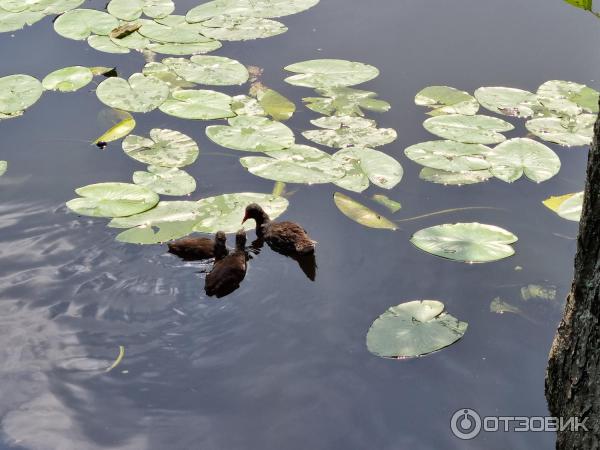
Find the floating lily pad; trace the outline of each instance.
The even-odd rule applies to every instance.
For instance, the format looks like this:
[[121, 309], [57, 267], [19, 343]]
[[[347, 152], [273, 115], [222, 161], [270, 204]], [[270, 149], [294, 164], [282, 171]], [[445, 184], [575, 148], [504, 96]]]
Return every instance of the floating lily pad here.
[[187, 119], [207, 120], [231, 117], [235, 115], [231, 109], [232, 98], [225, 94], [210, 90], [175, 90], [171, 95], [159, 108], [163, 112], [172, 116]]
[[126, 136], [135, 128], [136, 124], [135, 120], [132, 115], [128, 113], [123, 111], [119, 111], [118, 114], [121, 120], [120, 120], [97, 139], [92, 143], [97, 144], [102, 142], [106, 143], [115, 141], [122, 138]]
[[7, 115], [11, 115], [25, 110], [34, 104], [41, 96], [43, 92], [43, 87], [39, 80], [28, 75], [18, 74], [0, 78], [0, 113]]
[[221, 230], [227, 233], [233, 233], [243, 227], [247, 230], [255, 228], [255, 224], [253, 220], [248, 220], [242, 226], [241, 224], [245, 211], [246, 206], [252, 203], [258, 203], [265, 211], [272, 220], [281, 215], [287, 208], [289, 203], [285, 198], [261, 193], [237, 193], [235, 194], [225, 194], [200, 200], [198, 203], [200, 207], [201, 215], [200, 219], [194, 227], [194, 231], [208, 233], [214, 233]]
[[295, 63], [284, 68], [285, 70], [299, 74], [286, 78], [286, 82], [293, 85], [317, 88], [324, 88], [356, 85], [370, 80], [375, 78], [379, 75], [379, 71], [376, 67], [361, 63], [343, 60], [331, 59], [317, 59]]
[[85, 0], [0, 0], [0, 8], [7, 11], [19, 13], [24, 12], [39, 12], [45, 15], [60, 14], [72, 9], [79, 7]]
[[164, 167], [170, 167], [179, 168], [192, 164], [196, 159], [199, 153], [199, 149], [196, 143], [188, 136], [184, 134], [173, 130], [165, 129], [152, 129], [150, 132], [150, 139], [139, 136], [133, 135], [128, 136], [123, 142], [123, 149], [126, 154], [134, 159], [147, 164]]
[[60, 15], [54, 23], [54, 29], [60, 35], [66, 38], [76, 40], [85, 40], [92, 34], [107, 36], [114, 29], [119, 26], [118, 20], [111, 15], [104, 12], [90, 9], [74, 9]]
[[485, 144], [491, 144], [503, 142], [506, 138], [500, 132], [510, 131], [514, 128], [511, 124], [501, 119], [493, 117], [481, 115], [475, 115], [469, 116], [457, 114], [439, 116], [428, 119], [423, 123], [424, 128], [432, 133], [445, 139], [466, 143]]
[[0, 176], [4, 175], [6, 173], [8, 166], [8, 165], [7, 161], [2, 161], [4, 160], [0, 161]]
[[561, 115], [574, 116], [579, 114], [583, 111], [590, 113], [597, 113], [598, 109], [599, 93], [585, 85], [568, 81], [556, 80], [551, 80], [543, 84], [538, 88], [537, 95], [540, 103], [550, 110]]
[[429, 86], [420, 91], [415, 98], [415, 104], [422, 106], [426, 106], [432, 109], [428, 114], [434, 116], [450, 114], [475, 115], [479, 109], [479, 104], [475, 98], [468, 93], [449, 86]]
[[134, 172], [133, 177], [133, 182], [138, 185], [143, 186], [161, 195], [178, 196], [187, 195], [196, 190], [196, 180], [186, 172], [182, 170], [175, 168], [155, 166], [149, 166], [147, 172], [139, 171]]
[[186, 16], [186, 20], [191, 23], [201, 22], [213, 17], [223, 15], [232, 16], [274, 18], [295, 14], [310, 8], [317, 4], [320, 0], [214, 0], [202, 4], [191, 9]]
[[493, 177], [489, 170], [466, 171], [456, 172], [452, 172], [425, 167], [420, 172], [419, 177], [424, 180], [438, 184], [449, 185], [467, 185], [474, 184], [486, 181]]
[[333, 158], [341, 163], [345, 170], [345, 176], [341, 179], [334, 182], [338, 186], [356, 192], [361, 192], [369, 187], [369, 181], [378, 186], [386, 189], [390, 189], [397, 185], [401, 180], [403, 175], [403, 169], [399, 162], [390, 156], [382, 152], [368, 148], [362, 147], [350, 147], [339, 151], [334, 154]]
[[504, 87], [481, 87], [474, 92], [475, 97], [483, 107], [495, 113], [516, 117], [531, 117], [542, 106], [538, 103], [536, 95], [528, 91], [514, 88]]
[[24, 11], [22, 12], [11, 12], [0, 8], [0, 33], [20, 30], [27, 25], [30, 26], [36, 23], [45, 17], [45, 13], [39, 12]]
[[296, 109], [294, 103], [273, 89], [267, 88], [258, 90], [257, 94], [257, 98], [264, 111], [275, 120], [284, 121], [291, 118]]
[[179, 76], [187, 81], [201, 84], [221, 86], [236, 85], [240, 85], [244, 83], [248, 80], [249, 75], [248, 71], [244, 65], [237, 61], [229, 58], [218, 56], [192, 56], [189, 60], [182, 58], [166, 58], [162, 62], [169, 67]]
[[201, 23], [202, 27], [202, 34], [213, 39], [225, 41], [241, 41], [250, 40], [275, 36], [283, 33], [287, 31], [287, 27], [281, 23], [277, 21], [269, 19], [249, 17], [216, 16]]
[[107, 9], [110, 14], [120, 19], [127, 21], [131, 21], [137, 19], [143, 14], [149, 17], [156, 18], [166, 17], [173, 12], [175, 5], [171, 0], [111, 0], [108, 4]]
[[486, 158], [491, 165], [490, 172], [496, 177], [508, 183], [514, 182], [524, 174], [527, 178], [538, 183], [550, 179], [559, 172], [561, 165], [560, 158], [548, 147], [536, 141], [526, 138], [516, 138], [504, 142], [495, 147]]
[[171, 90], [192, 88], [196, 85], [185, 80], [180, 77], [167, 66], [161, 63], [155, 62], [150, 62], [145, 65], [142, 72], [145, 76], [154, 77], [164, 82], [169, 86]]
[[569, 147], [576, 146], [585, 146], [591, 144], [594, 132], [593, 129], [596, 118], [595, 114], [582, 114], [574, 117], [559, 118], [555, 117], [548, 117], [532, 119], [526, 122], [526, 128], [533, 134], [544, 140]]
[[317, 88], [317, 92], [324, 97], [308, 97], [303, 99], [309, 109], [321, 114], [326, 115], [355, 116], [364, 116], [362, 109], [375, 112], [387, 112], [391, 107], [388, 102], [374, 98], [378, 95], [374, 92], [355, 89], [347, 87]]
[[240, 162], [250, 173], [267, 179], [289, 183], [302, 183], [309, 184], [328, 183], [340, 179], [346, 174], [342, 165], [328, 154], [312, 147], [301, 145], [294, 145], [284, 150], [272, 151], [268, 153], [269, 157], [249, 157], [241, 158]]
[[89, 68], [80, 66], [73, 66], [71, 67], [66, 67], [53, 72], [46, 76], [42, 81], [43, 88], [47, 90], [53, 90], [63, 92], [74, 92], [90, 83], [93, 78], [93, 74]]
[[514, 255], [514, 249], [510, 244], [515, 243], [518, 239], [515, 235], [497, 226], [475, 223], [456, 223], [439, 225], [420, 230], [412, 236], [411, 241], [415, 246], [426, 252], [443, 258], [470, 263], [479, 263], [495, 261]]
[[389, 198], [385, 195], [381, 194], [374, 194], [372, 197], [373, 200], [380, 204], [384, 206], [393, 213], [397, 212], [402, 208], [401, 203], [398, 202]]
[[87, 40], [88, 45], [96, 50], [107, 53], [120, 54], [126, 54], [130, 52], [129, 48], [118, 45], [108, 36], [90, 35]]
[[490, 311], [499, 314], [503, 314], [506, 312], [522, 315], [523, 314], [521, 309], [504, 301], [499, 297], [495, 297], [490, 304]]
[[240, 95], [232, 97], [232, 109], [236, 115], [260, 116], [264, 116], [267, 114], [260, 104], [257, 99], [251, 97], [246, 95]]
[[579, 221], [582, 213], [583, 199], [585, 193], [582, 192], [563, 195], [558, 197], [551, 197], [543, 201], [543, 204], [563, 218], [572, 221]]
[[372, 147], [381, 146], [392, 142], [397, 138], [397, 134], [395, 130], [390, 128], [376, 128], [373, 121], [371, 121], [357, 117], [341, 116], [332, 116], [310, 121], [315, 125], [326, 128], [328, 128], [323, 130], [311, 130], [301, 133], [305, 138], [322, 145], [324, 145], [335, 148], [342, 148], [351, 146]]
[[112, 37], [108, 37], [112, 42], [118, 46], [125, 48], [137, 50], [142, 50], [146, 48], [151, 42], [149, 39], [143, 36], [137, 31], [120, 38]]
[[151, 77], [145, 77], [143, 74], [135, 73], [127, 80], [116, 77], [106, 78], [97, 88], [96, 93], [100, 101], [109, 106], [115, 108], [133, 112], [150, 112], [163, 104], [169, 95], [169, 85], [155, 78]]
[[122, 183], [98, 183], [79, 188], [74, 191], [82, 197], [67, 201], [67, 207], [78, 214], [95, 217], [122, 217], [137, 214], [152, 208], [158, 203], [159, 199], [157, 194], [143, 187], [134, 184]]
[[216, 40], [210, 40], [210, 41], [187, 44], [173, 43], [151, 43], [145, 46], [147, 49], [156, 53], [168, 55], [189, 55], [209, 53], [222, 47], [222, 44]]
[[406, 358], [422, 356], [440, 350], [453, 344], [463, 337], [469, 325], [444, 312], [444, 303], [434, 300], [415, 300], [392, 307], [376, 319], [368, 331], [366, 340], [368, 350], [375, 355], [386, 358]]
[[549, 300], [551, 301], [556, 299], [557, 292], [556, 287], [552, 286], [543, 286], [534, 284], [530, 284], [521, 288], [521, 296], [524, 301], [528, 301], [532, 299], [536, 299]]
[[207, 136], [214, 142], [226, 148], [245, 151], [256, 151], [267, 152], [291, 147], [295, 141], [293, 132], [286, 126], [279, 122], [276, 122], [263, 117], [245, 116], [234, 117], [228, 120], [229, 126], [216, 125], [207, 127], [206, 132]]
[[170, 16], [162, 20], [153, 21], [147, 20], [142, 20], [142, 25], [139, 31], [141, 35], [156, 42], [167, 43], [189, 44], [212, 41], [211, 40], [200, 33], [204, 29], [198, 25], [189, 24], [182, 18], [177, 20], [176, 16]]
[[405, 149], [405, 154], [408, 158], [417, 163], [430, 168], [452, 172], [474, 171], [483, 170], [489, 168], [491, 164], [485, 159], [491, 150], [489, 147], [479, 144], [470, 144], [446, 140], [439, 140], [437, 141], [430, 141], [416, 144]]
[[371, 228], [381, 229], [396, 230], [397, 228], [396, 224], [367, 207], [347, 196], [341, 193], [337, 192], [334, 195], [334, 201], [339, 210], [346, 216], [352, 220], [364, 226]]

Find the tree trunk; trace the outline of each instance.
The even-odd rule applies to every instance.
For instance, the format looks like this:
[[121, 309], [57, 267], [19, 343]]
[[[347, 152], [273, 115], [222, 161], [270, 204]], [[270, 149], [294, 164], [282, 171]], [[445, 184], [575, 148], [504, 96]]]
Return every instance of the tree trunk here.
[[594, 140], [589, 153], [582, 215], [580, 224], [575, 261], [574, 281], [566, 303], [564, 314], [556, 334], [550, 353], [546, 377], [546, 396], [551, 414], [566, 419], [570, 417], [588, 418], [585, 424], [589, 431], [571, 432], [567, 430], [558, 432], [556, 448], [560, 450], [600, 450], [600, 270], [600, 116], [595, 125]]

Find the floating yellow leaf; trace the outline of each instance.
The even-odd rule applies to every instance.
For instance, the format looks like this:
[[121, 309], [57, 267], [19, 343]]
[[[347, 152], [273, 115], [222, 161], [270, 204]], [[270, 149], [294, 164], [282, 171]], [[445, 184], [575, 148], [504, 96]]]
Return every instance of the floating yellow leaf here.
[[111, 142], [122, 138], [128, 135], [136, 126], [136, 122], [132, 115], [128, 113], [122, 112], [124, 119], [117, 123], [109, 129], [102, 135], [93, 142], [93, 144], [97, 144], [103, 142]]
[[338, 192], [334, 193], [334, 200], [336, 205], [344, 215], [360, 224], [371, 228], [396, 230], [397, 226], [391, 221], [365, 206], [345, 195]]

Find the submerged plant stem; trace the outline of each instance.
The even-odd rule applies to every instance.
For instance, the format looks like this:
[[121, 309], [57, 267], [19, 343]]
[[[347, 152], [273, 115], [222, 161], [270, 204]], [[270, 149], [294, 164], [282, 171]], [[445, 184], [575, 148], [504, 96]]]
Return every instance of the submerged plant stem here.
[[422, 215], [416, 216], [409, 218], [396, 220], [395, 222], [405, 222], [417, 220], [433, 216], [445, 214], [455, 212], [471, 210], [507, 210], [503, 208], [491, 207], [486, 207], [469, 207], [455, 208], [438, 211]]

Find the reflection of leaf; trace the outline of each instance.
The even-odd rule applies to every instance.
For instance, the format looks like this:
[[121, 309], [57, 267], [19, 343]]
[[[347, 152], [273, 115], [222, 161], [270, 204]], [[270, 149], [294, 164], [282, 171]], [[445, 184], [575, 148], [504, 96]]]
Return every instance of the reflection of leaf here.
[[567, 194], [557, 197], [551, 197], [543, 201], [543, 204], [550, 209], [558, 214], [559, 216], [572, 221], [579, 221], [582, 213], [583, 196], [583, 192]]
[[375, 67], [362, 63], [343, 60], [329, 59], [317, 59], [295, 63], [284, 68], [285, 70], [299, 74], [286, 78], [285, 81], [292, 85], [319, 88], [350, 86], [362, 83], [370, 80], [378, 76], [379, 70]]
[[477, 223], [456, 223], [439, 225], [420, 230], [412, 236], [411, 242], [420, 249], [431, 254], [448, 259], [465, 262], [489, 262], [498, 260], [514, 255], [514, 250], [510, 244], [517, 242], [517, 237], [508, 231], [496, 226]]
[[401, 207], [401, 203], [398, 202], [389, 198], [385, 195], [381, 194], [374, 194], [372, 197], [373, 200], [389, 209], [392, 213], [394, 213], [400, 210], [402, 206]]
[[96, 217], [120, 217], [133, 215], [151, 209], [157, 204], [159, 199], [157, 194], [143, 187], [134, 184], [122, 183], [100, 183], [78, 188], [75, 192], [82, 197], [67, 201], [67, 207], [78, 214]]
[[468, 324], [457, 319], [444, 311], [444, 303], [434, 300], [415, 300], [391, 307], [374, 321], [367, 334], [367, 346], [370, 352], [378, 356], [390, 358], [402, 358], [422, 356], [442, 349], [461, 339], [467, 330]]
[[345, 195], [338, 192], [334, 193], [334, 201], [339, 210], [346, 216], [358, 223], [367, 227], [381, 229], [396, 230], [397, 226], [388, 219], [378, 214], [374, 211]]
[[526, 138], [514, 138], [500, 144], [493, 149], [488, 156], [487, 159], [491, 165], [490, 172], [496, 177], [506, 182], [510, 183], [515, 181], [524, 175], [531, 180], [539, 183], [548, 180], [559, 172], [561, 165], [559, 157], [548, 147], [536, 141]]
[[475, 115], [479, 109], [479, 104], [475, 98], [468, 93], [449, 86], [430, 86], [425, 88], [416, 94], [415, 101], [416, 105], [426, 106], [432, 109], [428, 114], [434, 116], [449, 114]]

